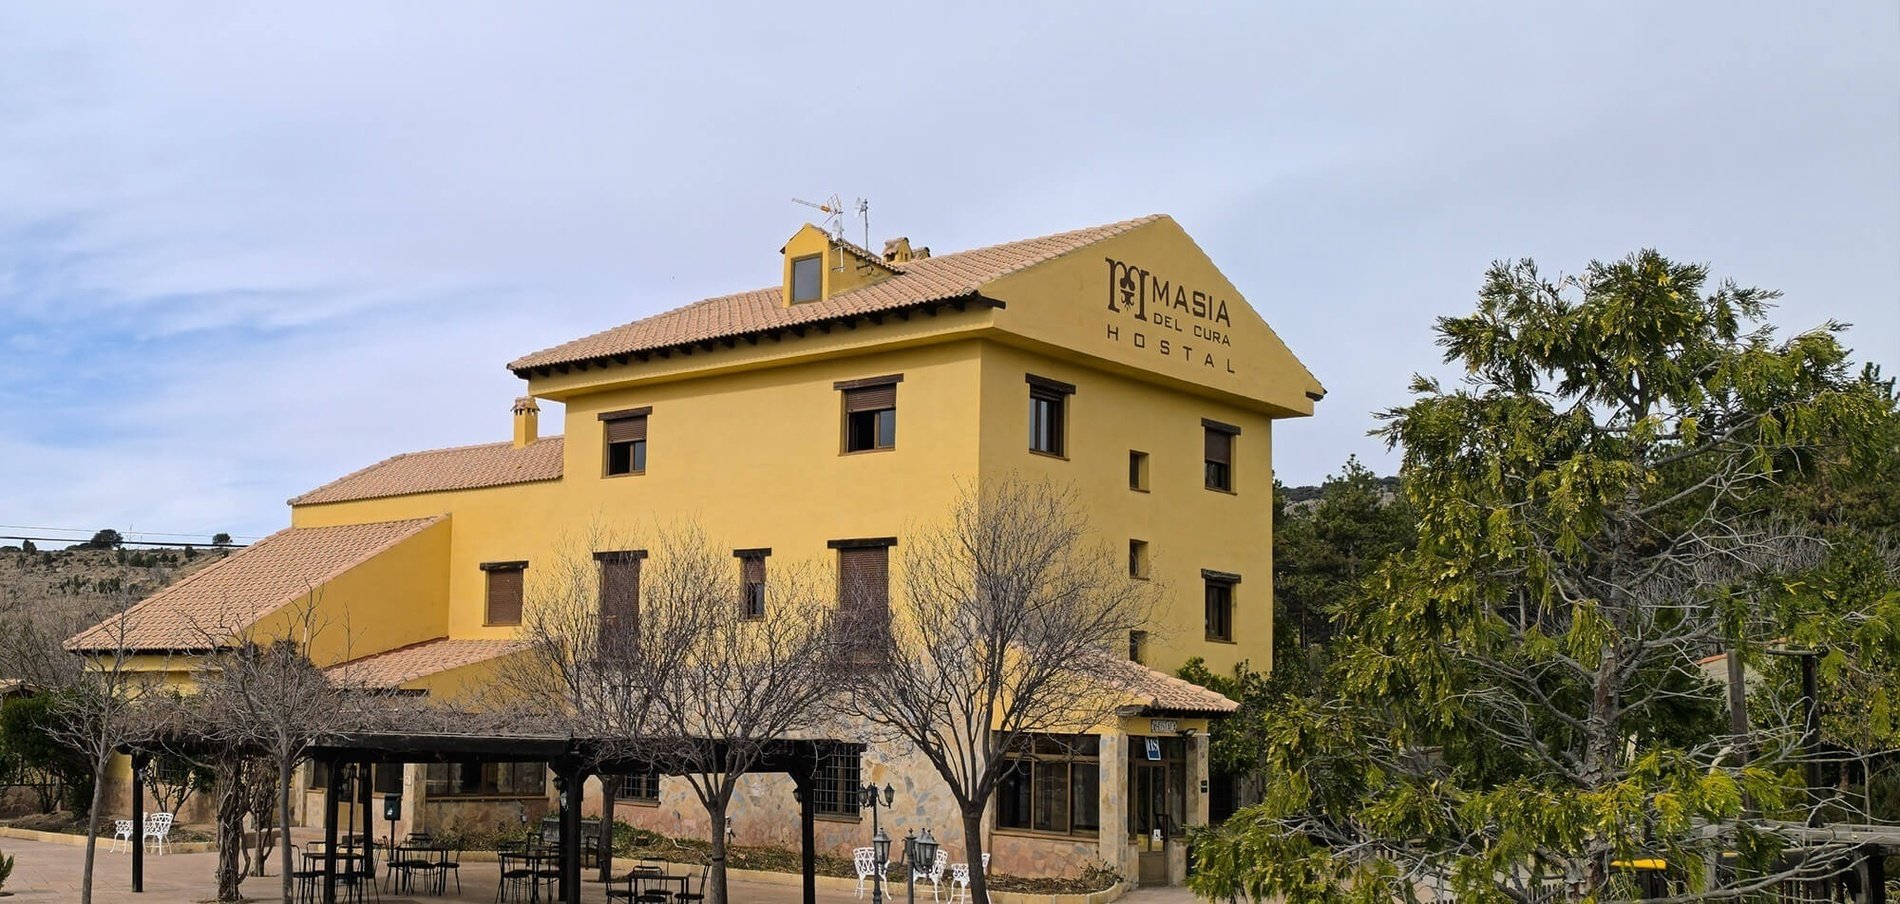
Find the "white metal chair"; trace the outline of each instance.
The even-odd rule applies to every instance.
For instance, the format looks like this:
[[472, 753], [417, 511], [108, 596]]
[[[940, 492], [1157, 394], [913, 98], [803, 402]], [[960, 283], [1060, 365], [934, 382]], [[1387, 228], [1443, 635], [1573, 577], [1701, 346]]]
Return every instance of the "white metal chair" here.
[[[969, 900], [971, 879], [968, 863], [956, 863], [951, 865], [953, 891], [952, 904]], [[991, 857], [989, 851], [982, 854], [983, 874], [987, 876], [987, 870]]]
[[149, 843], [158, 855], [163, 856], [175, 814], [162, 812], [150, 814], [146, 816], [140, 843]]
[[934, 861], [928, 869], [913, 869], [913, 881], [929, 881], [932, 886], [933, 901], [940, 900], [940, 884], [948, 864], [948, 853], [940, 848]]
[[859, 847], [853, 849], [853, 864], [857, 879], [857, 898], [863, 898], [866, 880], [881, 877], [882, 867], [877, 862], [875, 847]]
[[120, 819], [113, 822], [114, 829], [113, 840], [108, 852], [117, 852], [123, 850], [129, 850], [133, 834], [133, 821], [129, 819]]

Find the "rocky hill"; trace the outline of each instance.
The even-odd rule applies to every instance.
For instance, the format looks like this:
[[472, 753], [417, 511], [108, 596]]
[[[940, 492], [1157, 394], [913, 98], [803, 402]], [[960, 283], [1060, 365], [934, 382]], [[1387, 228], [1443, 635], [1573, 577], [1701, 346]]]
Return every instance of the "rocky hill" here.
[[130, 605], [177, 580], [232, 553], [228, 548], [91, 549], [30, 550], [17, 546], [0, 547], [0, 631], [9, 623], [28, 621], [57, 627], [83, 626]]

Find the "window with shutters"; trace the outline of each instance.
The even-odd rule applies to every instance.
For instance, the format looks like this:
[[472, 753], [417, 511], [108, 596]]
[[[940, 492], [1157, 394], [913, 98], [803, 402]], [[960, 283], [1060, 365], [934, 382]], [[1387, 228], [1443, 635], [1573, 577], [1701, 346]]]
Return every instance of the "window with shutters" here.
[[735, 549], [735, 556], [740, 559], [740, 593], [739, 604], [741, 617], [748, 619], [761, 619], [765, 617], [766, 594], [766, 559], [770, 554], [770, 549]]
[[1205, 469], [1205, 485], [1207, 489], [1228, 492], [1233, 492], [1233, 457], [1234, 437], [1239, 434], [1240, 428], [1214, 421], [1204, 419]]
[[1205, 636], [1208, 641], [1230, 642], [1234, 640], [1233, 624], [1235, 588], [1239, 581], [1239, 576], [1204, 569], [1202, 573], [1204, 581]]
[[1066, 456], [1066, 401], [1075, 391], [1075, 385], [1033, 375], [1025, 375], [1029, 386], [1029, 447], [1032, 452], [1059, 457]]
[[521, 625], [523, 604], [523, 580], [526, 562], [497, 562], [480, 565], [486, 576], [486, 591], [485, 624], [497, 626]]
[[844, 412], [843, 448], [846, 453], [892, 449], [895, 445], [896, 414], [895, 398], [898, 384], [903, 380], [901, 375], [835, 382], [834, 387], [841, 392]]
[[651, 407], [602, 413], [599, 417], [603, 424], [604, 450], [604, 475], [609, 476], [634, 475], [645, 473], [647, 464], [647, 423]]
[[605, 657], [621, 657], [631, 655], [637, 643], [641, 561], [647, 553], [639, 550], [595, 553], [599, 568], [600, 594], [599, 652]]
[[838, 550], [839, 602], [838, 626], [847, 647], [858, 650], [875, 650], [887, 646], [889, 627], [889, 547], [895, 544], [895, 538], [832, 541], [831, 546]]

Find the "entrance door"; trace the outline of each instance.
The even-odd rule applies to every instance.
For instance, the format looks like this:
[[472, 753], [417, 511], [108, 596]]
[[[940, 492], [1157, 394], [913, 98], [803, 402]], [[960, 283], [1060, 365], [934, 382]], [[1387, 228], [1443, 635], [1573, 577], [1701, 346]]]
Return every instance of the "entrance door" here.
[[1177, 837], [1185, 804], [1185, 777], [1184, 746], [1179, 738], [1151, 738], [1131, 737], [1128, 790], [1130, 834], [1138, 853], [1137, 882], [1145, 888], [1169, 883], [1169, 846]]

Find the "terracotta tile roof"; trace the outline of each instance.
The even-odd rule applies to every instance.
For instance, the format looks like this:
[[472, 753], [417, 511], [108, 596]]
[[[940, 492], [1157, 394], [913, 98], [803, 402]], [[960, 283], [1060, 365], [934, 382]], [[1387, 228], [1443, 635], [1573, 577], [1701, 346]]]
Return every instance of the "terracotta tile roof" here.
[[360, 688], [395, 689], [408, 682], [433, 674], [500, 657], [526, 648], [525, 642], [512, 639], [459, 639], [439, 638], [370, 655], [333, 666], [325, 670], [338, 684]]
[[1149, 709], [1162, 712], [1216, 714], [1233, 713], [1240, 705], [1226, 696], [1187, 681], [1128, 660], [1110, 659], [1105, 669], [1110, 681], [1117, 686], [1130, 692], [1137, 702]]
[[[782, 303], [782, 288], [777, 286], [707, 299], [524, 356], [508, 365], [521, 376], [531, 369], [737, 336], [974, 295], [985, 283], [1160, 219], [1160, 214], [1015, 242], [888, 265], [895, 275], [824, 300], [787, 306]], [[853, 247], [854, 251], [881, 260], [881, 256]]]
[[74, 650], [111, 650], [122, 644], [133, 650], [205, 650], [338, 576], [443, 519], [439, 517], [332, 527], [286, 529], [260, 540], [219, 563], [196, 572], [128, 609], [70, 638], [65, 645]]
[[477, 488], [560, 479], [563, 467], [563, 440], [559, 436], [544, 438], [518, 449], [510, 441], [401, 454], [347, 475], [289, 500], [292, 505], [338, 502], [428, 492]]

